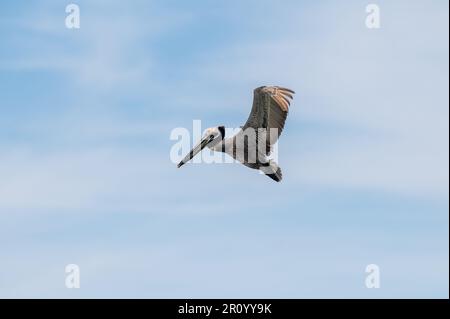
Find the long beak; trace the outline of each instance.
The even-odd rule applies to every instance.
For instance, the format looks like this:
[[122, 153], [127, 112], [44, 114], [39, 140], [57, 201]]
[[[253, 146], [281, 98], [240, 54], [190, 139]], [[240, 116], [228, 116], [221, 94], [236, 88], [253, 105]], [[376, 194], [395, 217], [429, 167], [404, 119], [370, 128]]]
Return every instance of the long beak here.
[[183, 165], [189, 161], [198, 153], [209, 143], [214, 139], [210, 137], [205, 137], [207, 138], [202, 139], [190, 152], [177, 166], [179, 168]]

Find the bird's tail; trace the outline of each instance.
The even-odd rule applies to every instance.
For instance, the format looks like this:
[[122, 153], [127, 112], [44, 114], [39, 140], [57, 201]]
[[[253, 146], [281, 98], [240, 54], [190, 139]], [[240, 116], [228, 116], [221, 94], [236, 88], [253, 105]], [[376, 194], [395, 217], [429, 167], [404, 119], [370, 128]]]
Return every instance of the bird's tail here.
[[276, 162], [272, 161], [270, 161], [267, 166], [261, 168], [261, 169], [265, 174], [266, 175], [277, 182], [280, 182], [282, 179], [282, 174], [281, 169]]

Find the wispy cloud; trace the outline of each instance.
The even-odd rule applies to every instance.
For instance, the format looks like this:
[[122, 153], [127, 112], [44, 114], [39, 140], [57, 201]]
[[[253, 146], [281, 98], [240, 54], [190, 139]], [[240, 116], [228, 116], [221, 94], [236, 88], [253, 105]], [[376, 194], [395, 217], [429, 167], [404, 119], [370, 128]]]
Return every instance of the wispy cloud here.
[[[375, 261], [383, 265], [388, 287], [376, 296], [448, 296], [448, 214], [449, 146], [448, 133], [448, 2], [381, 2], [383, 23], [381, 30], [369, 30], [364, 27], [365, 3], [358, 1], [339, 4], [327, 1], [311, 4], [286, 1], [282, 6], [274, 1], [180, 3], [81, 1], [82, 28], [74, 32], [64, 28], [64, 6], [51, 0], [18, 8], [16, 14], [1, 20], [4, 49], [0, 53], [0, 84], [7, 89], [0, 92], [0, 215], [1, 233], [12, 245], [0, 253], [3, 261], [0, 294], [6, 296], [73, 296], [63, 288], [60, 276], [66, 263], [81, 262], [87, 287], [76, 296], [221, 297], [225, 296], [298, 297], [373, 296], [361, 286], [364, 266]], [[266, 84], [281, 84], [298, 91], [280, 143], [280, 162], [285, 178], [281, 184], [272, 183], [265, 177], [239, 165], [190, 165], [178, 171], [169, 158], [171, 128], [192, 125], [192, 119], [202, 119], [205, 126], [223, 124], [234, 128], [243, 124], [250, 110], [253, 87]], [[26, 264], [29, 259], [37, 260], [39, 277], [31, 280]], [[241, 281], [256, 289], [243, 289]], [[405, 276], [420, 279], [411, 283]], [[108, 284], [115, 273], [117, 282]], [[260, 284], [263, 276], [269, 285]], [[239, 274], [234, 280], [230, 270]], [[417, 266], [405, 269], [405, 263]]]

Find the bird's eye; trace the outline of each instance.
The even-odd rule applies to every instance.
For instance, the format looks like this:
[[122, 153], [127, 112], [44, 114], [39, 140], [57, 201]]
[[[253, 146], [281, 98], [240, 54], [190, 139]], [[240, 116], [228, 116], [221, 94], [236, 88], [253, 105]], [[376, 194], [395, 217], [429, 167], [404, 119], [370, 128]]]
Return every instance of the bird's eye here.
[[214, 139], [214, 135], [210, 135], [211, 140], [213, 137]]

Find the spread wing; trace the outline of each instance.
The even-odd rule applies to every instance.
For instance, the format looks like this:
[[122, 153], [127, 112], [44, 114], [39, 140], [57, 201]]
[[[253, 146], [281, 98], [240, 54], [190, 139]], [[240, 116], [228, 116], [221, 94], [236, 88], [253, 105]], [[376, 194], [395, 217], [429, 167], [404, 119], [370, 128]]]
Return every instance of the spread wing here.
[[[286, 88], [275, 86], [264, 86], [254, 90], [254, 97], [252, 109], [248, 119], [244, 126], [242, 128], [243, 131], [248, 128], [252, 128], [256, 130], [262, 128], [267, 129], [266, 140], [266, 154], [269, 154], [273, 144], [275, 144], [284, 128], [285, 123], [289, 109], [290, 103], [293, 98], [294, 91]], [[276, 129], [276, 134], [273, 134], [274, 130], [269, 129]]]

